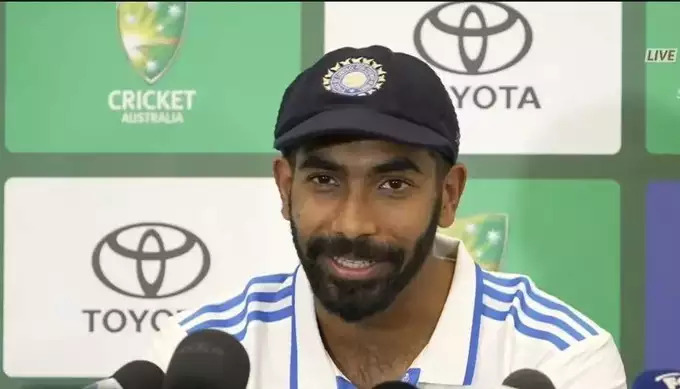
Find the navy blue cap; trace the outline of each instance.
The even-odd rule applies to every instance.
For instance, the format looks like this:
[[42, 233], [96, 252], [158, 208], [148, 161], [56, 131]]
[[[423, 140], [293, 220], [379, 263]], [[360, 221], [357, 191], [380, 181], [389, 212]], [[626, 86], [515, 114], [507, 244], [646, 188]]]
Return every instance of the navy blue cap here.
[[409, 54], [394, 52], [387, 47], [375, 45], [363, 48], [346, 47], [329, 52], [297, 76], [284, 92], [277, 117], [274, 147], [281, 152], [299, 146], [315, 138], [338, 136], [353, 136], [380, 139], [424, 147], [440, 153], [451, 162], [457, 162], [460, 134], [456, 112], [448, 92], [438, 76], [425, 62]]

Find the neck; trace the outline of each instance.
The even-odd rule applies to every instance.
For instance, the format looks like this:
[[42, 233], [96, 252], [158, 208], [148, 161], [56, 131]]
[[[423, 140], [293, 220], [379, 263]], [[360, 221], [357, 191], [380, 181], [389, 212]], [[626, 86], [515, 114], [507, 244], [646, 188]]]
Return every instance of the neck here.
[[419, 272], [404, 290], [398, 296], [388, 310], [384, 311], [358, 322], [350, 323], [324, 309], [320, 303], [316, 302], [316, 309], [319, 326], [328, 347], [333, 351], [337, 346], [341, 348], [348, 347], [347, 340], [352, 339], [352, 343], [367, 346], [398, 348], [407, 347], [422, 340], [427, 341], [433, 332], [447, 298], [452, 280], [455, 263], [451, 261], [428, 258]]

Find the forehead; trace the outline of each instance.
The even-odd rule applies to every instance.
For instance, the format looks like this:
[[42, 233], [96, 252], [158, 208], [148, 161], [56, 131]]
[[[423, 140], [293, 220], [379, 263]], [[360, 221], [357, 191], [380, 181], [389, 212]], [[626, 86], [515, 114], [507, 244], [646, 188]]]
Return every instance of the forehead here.
[[333, 141], [329, 140], [307, 145], [298, 152], [299, 162], [304, 161], [305, 157], [312, 155], [335, 161], [344, 165], [373, 165], [397, 157], [405, 157], [411, 159], [413, 162], [424, 166], [435, 162], [434, 158], [428, 150], [421, 147], [411, 146], [383, 140], [363, 139], [356, 140], [337, 140]]

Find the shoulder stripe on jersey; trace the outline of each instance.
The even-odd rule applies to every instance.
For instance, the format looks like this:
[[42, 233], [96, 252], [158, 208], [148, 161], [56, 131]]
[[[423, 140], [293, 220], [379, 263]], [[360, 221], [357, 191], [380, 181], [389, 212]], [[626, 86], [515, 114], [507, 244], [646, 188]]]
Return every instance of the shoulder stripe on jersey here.
[[[251, 322], [255, 322], [257, 321], [267, 323], [276, 322], [292, 316], [295, 308], [291, 305], [279, 310], [271, 312], [261, 311], [252, 311], [247, 316], [244, 328], [239, 332], [232, 335], [239, 341], [243, 341], [247, 333], [248, 328]], [[205, 329], [222, 327], [218, 322], [218, 320], [209, 320], [193, 327], [186, 332], [190, 334], [193, 332]]]
[[242, 341], [245, 337], [250, 323], [256, 321], [264, 322], [266, 323], [279, 321], [289, 317], [292, 317], [294, 312], [294, 308], [292, 305], [285, 308], [272, 312], [254, 311], [249, 314], [247, 320], [246, 325], [243, 330], [233, 336], [238, 340]]
[[519, 299], [520, 308], [527, 316], [537, 321], [558, 327], [573, 337], [575, 340], [580, 341], [584, 339], [583, 335], [577, 331], [571, 326], [559, 318], [541, 313], [531, 308], [527, 303], [523, 291], [519, 290], [512, 294], [506, 294], [494, 289], [490, 287], [484, 287], [483, 290], [484, 295], [505, 303], [512, 303], [515, 298]]
[[231, 334], [240, 341], [244, 339], [248, 329], [249, 324], [254, 321], [269, 323], [278, 321], [292, 316], [293, 312], [292, 302], [284, 307], [274, 311], [263, 311], [258, 309], [248, 312], [248, 306], [251, 301], [274, 303], [282, 300], [293, 295], [294, 289], [292, 285], [275, 292], [255, 292], [248, 295], [246, 303], [243, 308], [239, 313], [232, 317], [224, 319], [209, 319], [196, 324], [186, 331], [192, 333], [200, 330], [214, 328], [221, 328], [225, 329], [233, 327], [246, 321], [244, 327], [239, 333]]
[[500, 312], [483, 304], [482, 315], [486, 316], [495, 320], [501, 321], [505, 321], [508, 315], [512, 316], [514, 320], [515, 326], [519, 332], [533, 338], [545, 340], [553, 344], [560, 350], [565, 350], [569, 345], [563, 340], [551, 333], [530, 327], [521, 322], [517, 310], [515, 306], [511, 306], [509, 312]]
[[[190, 315], [181, 320], [179, 324], [183, 326], [200, 316], [206, 313], [217, 313], [226, 311], [242, 303], [246, 298], [252, 286], [257, 284], [282, 283], [287, 279], [293, 275], [291, 274], [273, 274], [253, 278], [248, 282], [242, 293], [222, 303], [207, 305], [199, 309]], [[262, 297], [260, 294], [258, 297]]]
[[246, 304], [245, 304], [240, 312], [234, 316], [229, 318], [211, 319], [200, 323], [196, 326], [204, 326], [201, 328], [208, 328], [203, 325], [207, 322], [210, 327], [215, 327], [228, 328], [237, 325], [243, 321], [248, 313], [248, 307], [249, 303], [254, 301], [268, 303], [275, 303], [293, 295], [293, 290], [292, 285], [276, 292], [256, 292], [248, 295]]
[[548, 308], [561, 312], [565, 314], [577, 323], [583, 327], [586, 331], [592, 335], [597, 335], [597, 331], [569, 308], [567, 306], [548, 299], [536, 293], [528, 279], [523, 276], [518, 276], [506, 279], [497, 276], [487, 272], [483, 272], [483, 278], [488, 281], [497, 285], [505, 287], [515, 287], [521, 284], [525, 285], [528, 297]]

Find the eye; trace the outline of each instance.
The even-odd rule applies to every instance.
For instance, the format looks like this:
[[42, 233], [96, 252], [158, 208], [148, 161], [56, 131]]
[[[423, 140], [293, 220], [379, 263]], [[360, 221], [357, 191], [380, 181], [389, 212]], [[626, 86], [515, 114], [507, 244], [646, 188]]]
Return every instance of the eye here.
[[390, 179], [392, 180], [385, 181], [381, 186], [382, 189], [387, 189], [393, 191], [399, 191], [407, 189], [410, 185], [406, 182], [402, 180], [396, 179]]
[[334, 180], [331, 176], [325, 175], [317, 175], [309, 178], [309, 180], [315, 183], [316, 184], [324, 186], [329, 185], [336, 185]]

